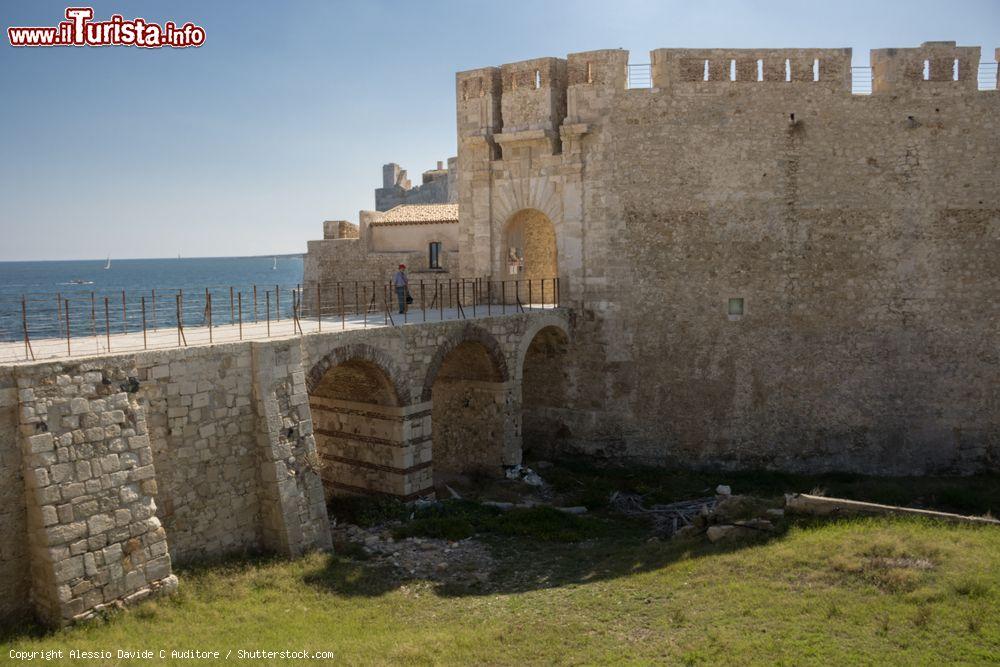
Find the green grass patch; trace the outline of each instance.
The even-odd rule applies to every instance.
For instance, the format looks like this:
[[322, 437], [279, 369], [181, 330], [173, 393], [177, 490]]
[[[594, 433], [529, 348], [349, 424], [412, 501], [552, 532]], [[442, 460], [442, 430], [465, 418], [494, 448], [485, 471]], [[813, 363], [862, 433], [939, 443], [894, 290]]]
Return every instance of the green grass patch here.
[[[219, 651], [300, 649], [331, 651], [331, 662], [351, 664], [718, 664], [982, 664], [1000, 660], [1000, 596], [995, 579], [1000, 567], [1000, 530], [893, 518], [793, 522], [786, 534], [762, 543], [727, 545], [648, 541], [648, 533], [611, 525], [604, 534], [572, 542], [524, 539], [501, 534], [507, 516], [459, 505], [452, 512], [494, 526], [485, 538], [500, 566], [484, 590], [460, 591], [410, 579], [371, 564], [318, 553], [291, 561], [258, 557], [177, 570], [182, 584], [176, 597], [154, 600], [96, 622], [50, 633], [28, 626], [7, 634], [0, 642], [4, 657], [12, 650], [210, 649]], [[532, 527], [528, 533], [561, 535], [563, 518], [533, 510], [515, 525]], [[99, 664], [191, 664], [181, 659], [128, 662], [112, 657]], [[275, 658], [252, 664], [297, 664], [302, 662]]]

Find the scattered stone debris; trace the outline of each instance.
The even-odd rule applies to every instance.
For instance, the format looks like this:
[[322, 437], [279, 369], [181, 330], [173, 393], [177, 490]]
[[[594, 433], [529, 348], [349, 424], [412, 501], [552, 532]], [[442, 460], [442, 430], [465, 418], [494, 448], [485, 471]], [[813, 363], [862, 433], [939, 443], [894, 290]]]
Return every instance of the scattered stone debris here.
[[611, 507], [617, 511], [630, 516], [642, 516], [652, 520], [655, 533], [667, 536], [674, 535], [680, 529], [694, 524], [696, 517], [709, 514], [713, 511], [717, 503], [717, 499], [713, 497], [701, 498], [668, 504], [653, 505], [647, 508], [642, 503], [641, 495], [618, 492], [613, 492], [609, 500]]
[[530, 468], [518, 464], [513, 466], [508, 467], [506, 471], [506, 478], [513, 480], [518, 480], [530, 486], [541, 487], [545, 485], [544, 481], [535, 471]]
[[394, 525], [389, 524], [367, 528], [332, 521], [331, 528], [334, 544], [347, 543], [358, 545], [375, 565], [392, 565], [403, 578], [425, 579], [437, 582], [469, 586], [486, 583], [495, 568], [495, 563], [486, 546], [470, 537], [459, 541], [416, 537], [396, 540], [391, 536]]
[[711, 542], [755, 536], [775, 532], [774, 521], [783, 517], [784, 511], [765, 500], [751, 496], [733, 495], [730, 486], [721, 484], [716, 487], [717, 496], [699, 498], [667, 504], [644, 506], [640, 495], [618, 492], [611, 494], [610, 503], [612, 508], [626, 515], [647, 518], [652, 521], [654, 533], [661, 536], [672, 536], [679, 539], [698, 537], [705, 534]]

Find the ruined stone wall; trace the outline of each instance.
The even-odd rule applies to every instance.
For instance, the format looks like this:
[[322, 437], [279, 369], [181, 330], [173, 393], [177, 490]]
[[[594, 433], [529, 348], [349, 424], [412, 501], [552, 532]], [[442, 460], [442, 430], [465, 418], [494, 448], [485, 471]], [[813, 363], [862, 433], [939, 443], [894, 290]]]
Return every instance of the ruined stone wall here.
[[[557, 426], [578, 449], [657, 462], [895, 473], [996, 468], [1000, 459], [1000, 409], [994, 397], [998, 360], [994, 333], [1000, 289], [1000, 191], [997, 187], [1000, 93], [974, 89], [979, 50], [938, 43], [875, 55], [875, 95], [850, 95], [849, 50], [659, 50], [652, 53], [654, 89], [626, 90], [623, 51], [576, 53], [568, 58], [567, 108], [555, 153], [531, 130], [561, 121], [545, 101], [517, 107], [516, 123], [508, 129], [506, 100], [501, 124], [481, 111], [497, 104], [495, 87], [480, 98], [460, 94], [491, 75], [487, 69], [458, 74], [460, 202], [463, 271], [494, 265], [503, 243], [503, 222], [522, 209], [542, 210], [555, 224], [564, 301], [574, 306], [573, 340], [567, 352], [568, 401]], [[929, 81], [913, 74], [925, 59], [932, 61]], [[959, 81], [948, 80], [944, 68], [959, 59]], [[742, 299], [742, 314], [730, 314], [730, 299]], [[499, 68], [501, 72], [533, 67], [529, 61]]]
[[457, 194], [454, 187], [454, 172], [457, 158], [448, 159], [447, 168], [439, 161], [437, 169], [425, 171], [422, 175], [422, 183], [414, 188], [406, 177], [406, 172], [393, 163], [383, 165], [383, 187], [375, 189], [375, 211], [387, 211], [396, 206], [404, 204], [423, 204], [452, 203], [456, 201]]

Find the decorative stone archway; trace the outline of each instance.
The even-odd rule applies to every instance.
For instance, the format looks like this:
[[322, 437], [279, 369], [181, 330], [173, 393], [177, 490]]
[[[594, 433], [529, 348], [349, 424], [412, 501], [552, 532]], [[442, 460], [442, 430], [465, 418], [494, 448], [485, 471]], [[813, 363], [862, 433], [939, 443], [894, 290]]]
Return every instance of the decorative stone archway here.
[[363, 493], [383, 493], [409, 499], [431, 494], [430, 405], [423, 403], [410, 406], [407, 386], [388, 354], [366, 345], [352, 345], [336, 349], [315, 365], [309, 374], [307, 385], [318, 454], [323, 462], [322, 475], [327, 495]]
[[509, 218], [504, 226], [501, 262], [501, 268], [504, 279], [536, 280], [551, 279], [558, 276], [558, 256], [556, 232], [552, 220], [544, 213], [536, 209], [526, 208], [518, 211]]

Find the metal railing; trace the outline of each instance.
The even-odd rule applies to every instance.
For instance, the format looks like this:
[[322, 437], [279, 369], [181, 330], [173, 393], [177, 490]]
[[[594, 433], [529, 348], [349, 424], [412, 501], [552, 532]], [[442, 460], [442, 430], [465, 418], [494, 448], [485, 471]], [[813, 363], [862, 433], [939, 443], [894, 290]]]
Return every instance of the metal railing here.
[[488, 278], [412, 280], [401, 314], [394, 285], [376, 281], [329, 282], [307, 285], [273, 285], [217, 286], [200, 289], [161, 289], [105, 291], [78, 290], [50, 293], [26, 293], [17, 298], [0, 298], [0, 363], [114, 352], [125, 352], [292, 336], [319, 332], [442, 321], [511, 314], [558, 307], [560, 300], [560, 278], [495, 280]]
[[627, 65], [627, 85], [628, 89], [633, 89], [652, 88], [651, 63], [645, 63], [643, 64], [631, 64]]
[[997, 80], [998, 62], [986, 62], [979, 65], [977, 76], [978, 90], [998, 90]]
[[860, 67], [851, 66], [851, 92], [855, 95], [868, 95], [872, 94], [872, 69], [870, 66]]

